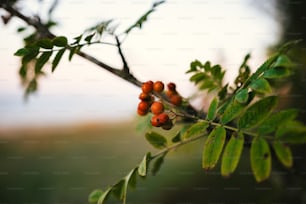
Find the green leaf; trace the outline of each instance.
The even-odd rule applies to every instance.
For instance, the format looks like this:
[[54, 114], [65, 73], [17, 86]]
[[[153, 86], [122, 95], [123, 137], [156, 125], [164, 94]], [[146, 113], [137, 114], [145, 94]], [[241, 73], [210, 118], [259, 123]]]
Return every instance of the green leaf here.
[[250, 84], [250, 88], [257, 92], [265, 94], [266, 93], [270, 93], [272, 91], [269, 83], [266, 79], [262, 78], [260, 78], [254, 81]]
[[52, 55], [52, 51], [47, 51], [49, 52], [43, 52], [37, 60], [35, 66], [35, 73], [39, 73], [44, 65], [45, 65], [51, 56]]
[[25, 48], [20, 48], [22, 49], [18, 49], [14, 54], [16, 56], [23, 56], [28, 55], [31, 51], [29, 49]]
[[73, 56], [76, 52], [78, 47], [76, 45], [75, 47], [71, 47], [68, 59], [69, 59], [70, 62]]
[[238, 122], [238, 128], [241, 129], [249, 129], [254, 127], [264, 120], [271, 112], [273, 109], [277, 104], [277, 97], [275, 96], [268, 96], [270, 97], [266, 97], [258, 101], [249, 107], [244, 113], [241, 117]]
[[23, 56], [22, 60], [22, 64], [24, 65], [31, 61], [32, 60], [36, 58], [36, 57], [39, 53], [39, 47], [35, 46], [33, 46], [25, 48], [29, 51], [28, 52], [27, 54]]
[[138, 174], [143, 177], [145, 177], [147, 175], [147, 171], [149, 163], [149, 162], [151, 159], [151, 154], [149, 151], [143, 158], [141, 162], [138, 167]]
[[67, 46], [68, 42], [67, 38], [64, 36], [57, 36], [59, 37], [55, 37], [52, 42], [54, 43], [52, 44], [58, 47], [63, 47]]
[[37, 43], [37, 47], [38, 46], [45, 49], [52, 49], [53, 48], [53, 44], [51, 40], [46, 38], [47, 39], [42, 39], [38, 41], [37, 41], [36, 45]]
[[278, 127], [275, 137], [280, 141], [287, 143], [295, 144], [299, 144], [306, 143], [306, 127], [301, 123], [297, 121], [289, 121]]
[[260, 137], [257, 137], [252, 141], [250, 153], [251, 167], [254, 175], [257, 182], [261, 182], [268, 178], [270, 176], [271, 170], [271, 155], [269, 146], [266, 140]]
[[63, 49], [59, 50], [54, 59], [52, 63], [52, 71], [53, 73], [56, 68], [64, 53], [66, 49], [64, 47]]
[[222, 159], [221, 168], [221, 172], [222, 176], [228, 177], [229, 175], [233, 173], [238, 165], [243, 148], [244, 142], [244, 137], [242, 133], [240, 132], [237, 134], [239, 135], [233, 134], [231, 137], [225, 148]]
[[126, 193], [125, 184], [126, 183], [125, 179], [122, 179], [114, 185], [112, 189], [112, 192], [115, 197], [121, 200], [124, 198], [124, 194]]
[[235, 96], [235, 100], [236, 100], [240, 103], [245, 103], [247, 102], [249, 97], [248, 92], [249, 91], [245, 88], [246, 89], [241, 89]]
[[273, 69], [275, 67], [290, 67], [294, 65], [288, 57], [287, 55], [281, 54], [283, 55], [279, 55], [277, 59], [273, 65], [272, 64]]
[[104, 204], [104, 201], [106, 201], [110, 193], [112, 192], [112, 188], [110, 187], [105, 191], [104, 192], [100, 197], [97, 203], [98, 204]]
[[145, 136], [148, 142], [153, 146], [158, 149], [162, 149], [166, 147], [167, 146], [167, 142], [166, 138], [159, 134], [155, 132], [147, 132]]
[[155, 2], [152, 6], [152, 8], [144, 14], [131, 26], [124, 32], [127, 33], [128, 33], [135, 28], [141, 28], [144, 22], [147, 21], [148, 16], [153, 12], [154, 12], [156, 7], [161, 4], [165, 2], [166, 1], [158, 1], [160, 2]]
[[221, 100], [225, 99], [226, 95], [227, 95], [227, 91], [228, 87], [229, 84], [226, 84], [226, 85], [222, 87], [220, 91], [218, 92], [218, 96], [220, 99]]
[[137, 167], [133, 169], [132, 169], [125, 178], [125, 187], [127, 190], [128, 186], [135, 188], [136, 186], [136, 179], [138, 167]]
[[240, 103], [236, 100], [232, 100], [227, 106], [222, 116], [221, 117], [220, 121], [222, 124], [226, 124], [228, 123], [240, 115], [245, 106], [246, 105], [244, 105]]
[[194, 72], [198, 70], [198, 67], [202, 67], [202, 65], [200, 61], [198, 60], [194, 60], [192, 63], [191, 61], [190, 68], [186, 73], [189, 73]]
[[289, 121], [294, 119], [297, 115], [297, 111], [294, 109], [287, 109], [289, 110], [284, 110], [273, 114], [269, 117], [258, 127], [258, 132], [263, 135], [265, 135], [274, 132], [277, 128], [281, 126], [285, 123]]
[[273, 141], [273, 147], [276, 155], [279, 160], [284, 166], [288, 168], [292, 167], [293, 161], [291, 150], [289, 146], [282, 142], [278, 141]]
[[214, 120], [216, 116], [217, 110], [217, 109], [219, 102], [217, 97], [215, 97], [211, 103], [207, 113], [207, 115], [206, 119], [210, 121]]
[[291, 75], [291, 71], [286, 67], [276, 67], [272, 68], [264, 72], [263, 76], [264, 78], [273, 79], [287, 77]]
[[195, 83], [196, 84], [197, 84], [203, 81], [208, 78], [208, 76], [202, 72], [198, 72], [196, 73], [190, 77], [190, 81]]
[[206, 132], [207, 127], [208, 129], [209, 124], [205, 121], [200, 121], [202, 122], [198, 122], [194, 124], [189, 128], [187, 130], [183, 135], [183, 139], [189, 139], [187, 138], [198, 136]]
[[92, 39], [95, 35], [95, 33], [91, 34], [87, 36], [86, 36], [84, 40], [89, 43], [90, 43]]
[[99, 199], [103, 194], [104, 192], [102, 190], [98, 189], [96, 190], [95, 190], [92, 192], [90, 194], [88, 198], [88, 202], [91, 203], [97, 203]]
[[226, 136], [226, 132], [224, 128], [225, 127], [220, 126], [218, 127], [216, 127], [209, 135], [206, 141], [205, 141], [203, 153], [202, 158], [202, 167], [207, 170], [214, 168], [219, 158], [223, 148]]
[[156, 174], [160, 169], [163, 163], [164, 163], [164, 159], [166, 155], [166, 153], [163, 154], [159, 157], [157, 158], [153, 164], [152, 170], [151, 171], [153, 175], [157, 175]]

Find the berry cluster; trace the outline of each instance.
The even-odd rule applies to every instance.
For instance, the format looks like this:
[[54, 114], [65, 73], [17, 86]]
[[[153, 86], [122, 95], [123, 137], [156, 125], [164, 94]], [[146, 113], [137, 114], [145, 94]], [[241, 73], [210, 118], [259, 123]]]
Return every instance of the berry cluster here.
[[[153, 114], [151, 121], [152, 126], [157, 127], [161, 127], [166, 130], [170, 130], [172, 128], [173, 124], [173, 123], [169, 116], [165, 111], [165, 107], [163, 103], [160, 101], [155, 101], [155, 96], [154, 98], [153, 93], [160, 94], [162, 94], [164, 90], [164, 83], [160, 81], [152, 82], [153, 81], [148, 81], [142, 84], [142, 92], [139, 96], [140, 102], [139, 102], [137, 111], [139, 115], [143, 116], [150, 112]], [[181, 105], [182, 101], [182, 97], [177, 93], [176, 89], [176, 85], [173, 83], [169, 83], [167, 86], [168, 90], [166, 91], [166, 95], [169, 102], [174, 105], [178, 106]]]

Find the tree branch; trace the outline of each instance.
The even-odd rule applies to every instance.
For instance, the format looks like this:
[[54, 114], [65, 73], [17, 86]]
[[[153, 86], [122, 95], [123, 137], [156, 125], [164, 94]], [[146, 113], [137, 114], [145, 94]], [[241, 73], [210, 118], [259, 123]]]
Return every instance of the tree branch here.
[[[119, 53], [123, 62], [124, 66], [123, 70], [117, 69], [109, 65], [105, 64], [105, 63], [82, 51], [76, 52], [77, 55], [84, 58], [100, 67], [117, 76], [139, 87], [141, 86], [142, 82], [141, 82], [132, 75], [129, 70], [128, 66], [124, 57], [120, 46], [121, 44], [117, 42]], [[24, 15], [16, 9], [11, 6], [11, 5], [5, 3], [1, 4], [0, 3], [0, 8], [3, 8], [13, 16], [17, 17], [21, 19], [29, 25], [34, 27], [40, 35], [41, 38], [53, 38], [57, 36], [52, 33], [51, 33], [49, 29], [38, 19], [31, 18]]]

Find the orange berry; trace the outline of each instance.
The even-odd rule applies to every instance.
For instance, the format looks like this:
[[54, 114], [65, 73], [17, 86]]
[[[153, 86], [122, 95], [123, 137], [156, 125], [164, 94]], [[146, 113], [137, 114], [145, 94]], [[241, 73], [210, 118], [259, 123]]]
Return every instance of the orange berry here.
[[156, 101], [152, 103], [151, 108], [151, 112], [155, 115], [157, 115], [163, 112], [164, 110], [164, 106], [161, 102], [157, 101]]
[[153, 88], [153, 82], [152, 81], [148, 81], [144, 83], [143, 82], [141, 89], [142, 87], [142, 91], [145, 93], [149, 93], [152, 92]]
[[162, 114], [157, 115], [157, 118], [160, 124], [162, 125], [166, 124], [169, 120], [169, 116], [165, 113], [160, 113]]
[[151, 119], [151, 122], [152, 126], [156, 127], [160, 127], [161, 125], [158, 118], [158, 115], [154, 115]]
[[164, 86], [163, 82], [160, 81], [156, 81], [153, 85], [153, 89], [154, 91], [159, 93], [163, 91], [164, 90]]
[[137, 111], [138, 115], [143, 116], [144, 116], [149, 112], [147, 111], [142, 111], [138, 109]]
[[142, 92], [139, 96], [139, 99], [143, 101], [150, 101], [151, 99], [151, 95], [147, 93]]
[[170, 98], [170, 102], [174, 105], [178, 106], [181, 105], [182, 101], [182, 97], [180, 95], [176, 94], [174, 96], [173, 94]]
[[176, 91], [176, 84], [172, 82], [171, 82], [167, 84], [168, 89], [172, 91]]
[[138, 106], [138, 110], [141, 112], [148, 112], [150, 107], [148, 102], [144, 101], [140, 101], [142, 102], [139, 102]]
[[166, 93], [167, 97], [170, 98], [172, 98], [170, 97], [177, 94], [177, 92], [172, 90], [167, 90]]

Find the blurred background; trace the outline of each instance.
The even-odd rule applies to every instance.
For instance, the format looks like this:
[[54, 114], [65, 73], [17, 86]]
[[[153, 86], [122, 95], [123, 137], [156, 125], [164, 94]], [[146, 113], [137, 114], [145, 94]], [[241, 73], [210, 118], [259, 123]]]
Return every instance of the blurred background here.
[[[21, 34], [17, 34], [16, 29], [25, 23], [14, 17], [8, 24], [0, 23], [0, 195], [0, 203], [86, 203], [88, 194], [94, 189], [107, 187], [123, 176], [140, 161], [143, 155], [149, 150], [154, 152], [144, 139], [144, 131], [136, 127], [140, 119], [136, 115], [139, 89], [86, 61], [75, 56], [71, 62], [64, 58], [54, 73], [50, 74], [51, 67], [45, 66], [44, 71], [48, 74], [39, 81], [39, 90], [26, 101], [23, 97], [24, 92], [18, 74], [20, 60], [12, 54], [23, 45]], [[123, 43], [123, 50], [134, 75], [142, 81], [157, 80], [176, 83], [181, 94], [186, 97], [193, 95], [197, 90], [188, 80], [189, 76], [184, 73], [193, 59], [204, 61], [209, 60], [214, 64], [218, 63], [227, 70], [226, 81], [232, 81], [245, 55], [251, 53], [250, 66], [255, 70], [278, 45], [291, 40], [306, 39], [306, 6], [303, 1], [277, 0], [264, 1], [240, 0], [193, 1], [169, 0], [152, 14], [141, 30], [134, 30]], [[165, 164], [157, 176], [138, 181], [139, 186], [128, 193], [128, 203], [306, 203], [306, 170], [303, 146], [294, 147], [295, 164], [291, 170], [285, 170], [274, 160], [272, 178], [261, 184], [256, 184], [250, 171], [248, 150], [246, 150], [236, 172], [231, 178], [225, 179], [220, 176], [218, 166], [214, 171], [204, 172], [201, 168], [201, 154], [203, 141], [182, 148], [168, 155]], [[52, 15], [52, 19], [59, 23], [52, 31], [58, 35], [65, 35], [72, 39], [101, 20], [114, 19], [120, 31], [126, 29], [151, 7], [152, 1], [125, 1], [93, 0], [89, 2], [74, 0], [59, 0]], [[298, 65], [295, 75], [286, 82], [288, 89], [282, 97], [283, 106], [299, 108], [300, 112], [300, 119], [305, 122], [305, 41], [289, 53]], [[38, 15], [46, 19], [48, 10], [55, 0], [21, 0], [16, 4], [25, 15]], [[117, 68], [121, 66], [117, 50], [108, 46], [93, 46], [82, 50]], [[191, 102], [198, 109], [203, 108], [203, 95]], [[0, 15], [6, 16], [6, 12], [0, 8]], [[175, 130], [168, 135], [174, 134]]]

